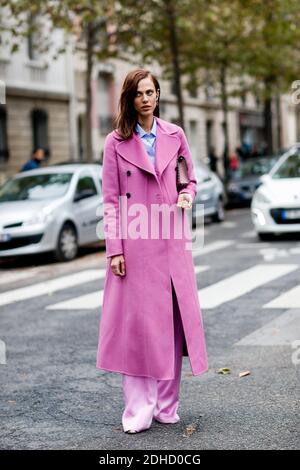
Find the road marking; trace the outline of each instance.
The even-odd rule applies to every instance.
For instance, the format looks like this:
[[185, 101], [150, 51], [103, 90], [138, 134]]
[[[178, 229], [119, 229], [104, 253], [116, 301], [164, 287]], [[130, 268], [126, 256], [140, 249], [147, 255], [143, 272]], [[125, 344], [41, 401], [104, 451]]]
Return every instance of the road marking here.
[[249, 238], [256, 237], [256, 232], [253, 230], [245, 232], [244, 232], [239, 236], [242, 238]]
[[[50, 305], [45, 308], [48, 310], [86, 310], [100, 308], [102, 307], [103, 299], [103, 289], [98, 291], [94, 292], [65, 301]], [[203, 272], [211, 268], [208, 266], [195, 266], [195, 273]]]
[[195, 274], [198, 274], [199, 272], [203, 272], [210, 269], [210, 267], [208, 266], [195, 266]]
[[235, 344], [239, 346], [252, 346], [259, 345], [263, 346], [286, 345], [291, 346], [292, 341], [299, 340], [300, 320], [300, 310], [288, 310], [277, 318], [268, 323], [259, 329], [246, 336]]
[[237, 226], [237, 223], [232, 221], [224, 221], [226, 222], [221, 222], [219, 225], [220, 227], [225, 228], [233, 228]]
[[[298, 285], [293, 288], [279, 296], [274, 299], [263, 306], [263, 308], [271, 308], [280, 309], [284, 308], [293, 309], [300, 309], [300, 285]], [[299, 332], [299, 340], [300, 338], [300, 330]]]
[[192, 252], [192, 256], [194, 257], [202, 255], [225, 248], [233, 244], [235, 242], [232, 240], [219, 240], [202, 247], [197, 247], [193, 248]]
[[297, 269], [299, 265], [290, 265], [278, 264], [276, 265], [257, 265], [233, 275], [210, 286], [203, 289], [200, 289], [198, 293], [200, 306], [204, 309], [214, 308], [224, 303], [235, 299], [271, 281], [287, 274]]
[[37, 274], [37, 271], [35, 271], [27, 272], [25, 269], [24, 271], [14, 272], [8, 271], [10, 272], [5, 272], [1, 271], [0, 280], [0, 285], [6, 284], [9, 283], [13, 283], [20, 280], [25, 279], [32, 277]]
[[242, 248], [242, 249], [246, 248], [246, 249], [250, 248], [259, 249], [263, 247], [267, 247], [270, 245], [267, 243], [253, 242], [255, 243], [239, 243], [236, 245], [238, 248]]
[[92, 270], [87, 270], [65, 276], [59, 277], [53, 280], [50, 280], [35, 284], [25, 287], [16, 289], [0, 294], [0, 306], [28, 299], [47, 294], [50, 295], [54, 292], [86, 283], [95, 280], [99, 280], [105, 276], [105, 269], [96, 269]]
[[48, 310], [87, 310], [94, 309], [102, 307], [103, 299], [103, 290], [99, 290], [79, 297], [73, 298], [69, 300], [50, 305], [45, 308]]

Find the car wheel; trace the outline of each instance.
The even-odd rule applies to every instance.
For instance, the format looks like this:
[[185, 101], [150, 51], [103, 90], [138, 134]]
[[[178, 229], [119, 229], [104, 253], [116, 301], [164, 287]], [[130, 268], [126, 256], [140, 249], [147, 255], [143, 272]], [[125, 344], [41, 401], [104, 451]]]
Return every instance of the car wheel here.
[[58, 237], [56, 251], [55, 249], [54, 256], [57, 261], [69, 261], [73, 260], [76, 256], [78, 251], [78, 243], [76, 231], [73, 225], [69, 223], [65, 223], [61, 229]]
[[266, 233], [258, 232], [258, 238], [262, 241], [269, 241], [273, 239], [273, 234], [271, 233]]
[[218, 201], [216, 213], [212, 215], [212, 220], [215, 222], [220, 222], [224, 221], [225, 217], [225, 214], [223, 201], [220, 197], [218, 200]]

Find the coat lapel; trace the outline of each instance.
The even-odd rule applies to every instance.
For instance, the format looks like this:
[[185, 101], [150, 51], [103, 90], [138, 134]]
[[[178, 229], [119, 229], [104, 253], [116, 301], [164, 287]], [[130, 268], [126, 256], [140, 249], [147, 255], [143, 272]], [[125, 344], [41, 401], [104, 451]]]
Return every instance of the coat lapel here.
[[169, 162], [180, 148], [181, 142], [177, 134], [177, 129], [172, 126], [165, 125], [161, 119], [156, 117], [157, 123], [156, 146], [156, 172], [148, 156], [144, 145], [139, 136], [134, 132], [132, 137], [126, 140], [121, 140], [116, 146], [117, 152], [125, 159], [141, 169], [150, 173], [158, 180], [167, 166]]

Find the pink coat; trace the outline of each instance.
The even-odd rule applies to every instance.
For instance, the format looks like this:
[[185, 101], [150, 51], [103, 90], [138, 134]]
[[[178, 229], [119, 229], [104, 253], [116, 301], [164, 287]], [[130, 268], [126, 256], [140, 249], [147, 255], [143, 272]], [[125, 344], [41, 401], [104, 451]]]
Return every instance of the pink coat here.
[[[105, 228], [107, 265], [104, 287], [102, 313], [100, 318], [98, 347], [96, 368], [138, 376], [146, 376], [164, 380], [174, 379], [174, 339], [171, 277], [176, 292], [185, 334], [184, 356], [188, 355], [193, 375], [200, 375], [208, 370], [208, 365], [202, 316], [198, 298], [197, 286], [191, 249], [185, 249], [189, 237], [185, 234], [179, 238], [174, 236], [175, 223], [171, 224], [169, 237], [163, 236], [161, 228], [158, 237], [132, 237], [124, 235], [130, 224], [137, 216], [130, 212], [135, 208], [134, 204], [142, 204], [150, 212], [152, 205], [159, 206], [164, 203], [175, 208], [178, 196], [176, 185], [175, 171], [177, 156], [183, 154], [187, 159], [190, 182], [187, 188], [179, 192], [190, 192], [194, 199], [197, 189], [197, 182], [186, 137], [181, 127], [156, 117], [157, 123], [156, 148], [157, 172], [153, 166], [139, 136], [134, 133], [130, 139], [123, 140], [117, 132], [113, 131], [106, 137], [104, 150], [103, 171], [104, 222]], [[110, 266], [110, 256], [123, 253], [125, 259], [126, 275], [122, 277], [114, 275]], [[127, 202], [127, 214], [125, 219], [119, 203], [119, 195]], [[177, 207], [177, 220], [188, 220], [184, 209]], [[111, 227], [116, 227], [117, 236], [112, 235]], [[150, 216], [146, 215], [143, 219], [150, 222]]]

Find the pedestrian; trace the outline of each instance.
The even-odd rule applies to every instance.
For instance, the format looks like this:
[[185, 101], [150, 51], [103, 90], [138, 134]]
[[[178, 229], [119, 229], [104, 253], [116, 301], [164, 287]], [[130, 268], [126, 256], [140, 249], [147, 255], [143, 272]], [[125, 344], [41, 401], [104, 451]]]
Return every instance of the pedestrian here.
[[218, 174], [217, 164], [218, 162], [218, 158], [215, 152], [215, 147], [213, 146], [211, 146], [209, 150], [209, 163], [211, 171], [217, 174]]
[[[202, 315], [199, 302], [189, 233], [179, 237], [175, 231], [179, 220], [185, 224], [187, 220], [186, 210], [190, 209], [197, 190], [197, 183], [190, 151], [184, 131], [181, 127], [159, 117], [160, 87], [156, 77], [149, 70], [137, 69], [128, 73], [123, 84], [119, 101], [119, 111], [116, 121], [116, 128], [105, 138], [102, 181], [106, 246], [106, 273], [104, 286], [102, 311], [99, 324], [99, 335], [96, 368], [121, 374], [125, 408], [122, 415], [123, 432], [134, 433], [149, 429], [153, 418], [161, 423], [175, 423], [180, 420], [178, 413], [182, 357], [188, 355], [193, 376], [200, 375], [208, 370], [208, 365]], [[178, 155], [183, 155], [187, 162], [189, 182], [185, 188], [177, 190], [176, 181], [176, 165]], [[168, 235], [161, 226], [175, 218], [178, 222], [170, 222]], [[154, 216], [159, 208], [163, 223], [159, 225]], [[170, 208], [174, 211], [169, 219]]]
[[45, 157], [45, 150], [40, 146], [36, 146], [38, 147], [35, 147], [32, 153], [32, 158], [27, 161], [20, 170], [21, 172], [39, 168], [41, 164]]
[[229, 167], [232, 173], [236, 172], [236, 171], [239, 167], [239, 159], [237, 149], [236, 151], [231, 153], [230, 156], [229, 163]]

